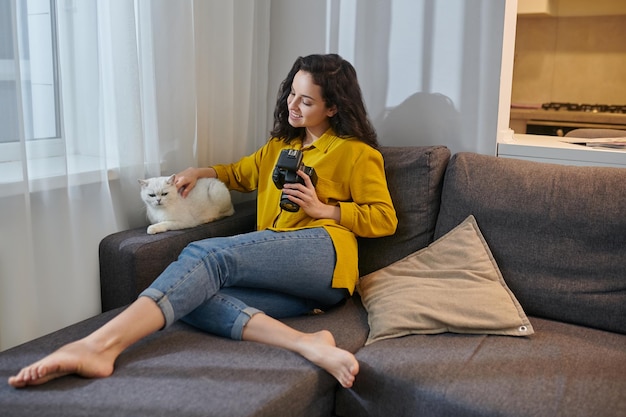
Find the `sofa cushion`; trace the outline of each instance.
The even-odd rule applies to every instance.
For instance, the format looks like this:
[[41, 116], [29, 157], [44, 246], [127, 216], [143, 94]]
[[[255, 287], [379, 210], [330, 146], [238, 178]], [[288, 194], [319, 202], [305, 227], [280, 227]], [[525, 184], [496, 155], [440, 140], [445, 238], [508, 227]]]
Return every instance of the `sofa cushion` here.
[[426, 246], [433, 241], [434, 229], [439, 207], [444, 172], [450, 156], [450, 150], [443, 146], [425, 146], [423, 147], [381, 147], [380, 150], [383, 155], [388, 186], [398, 218], [398, 226], [395, 235], [379, 238], [359, 238], [359, 270], [361, 275], [365, 275], [400, 259], [413, 252]]
[[626, 404], [623, 394], [626, 390], [626, 336], [590, 328], [532, 317], [536, 333], [530, 337], [524, 338], [484, 335], [463, 335], [448, 333], [437, 335], [415, 335], [381, 341], [362, 348], [356, 355], [360, 363], [360, 372], [352, 389], [340, 389], [337, 394], [336, 416], [345, 417], [441, 417], [456, 416], [561, 417], [588, 416], [619, 417], [626, 415]]
[[[89, 333], [118, 313], [120, 309], [116, 309], [22, 345], [0, 353], [0, 415], [15, 417], [37, 416], [92, 417], [128, 416], [139, 417], [177, 416], [254, 417], [330, 416], [332, 412], [337, 381], [329, 374], [293, 352], [263, 344], [230, 340], [210, 335], [179, 322], [142, 340], [128, 349], [118, 358], [113, 376], [102, 379], [85, 379], [75, 376], [65, 376], [42, 385], [18, 390], [9, 386], [5, 380], [24, 366], [37, 360], [54, 349]], [[352, 297], [346, 303], [323, 314], [285, 319], [285, 323], [301, 331], [310, 332], [327, 329], [333, 333], [338, 346], [353, 352], [363, 345], [367, 334], [367, 324], [364, 311], [357, 297]]]
[[413, 334], [433, 334], [447, 332], [496, 334], [516, 336], [527, 336], [533, 333], [532, 326], [521, 307], [507, 286], [497, 266], [473, 216], [469, 216], [465, 221], [426, 248], [420, 250], [384, 268], [361, 278], [358, 289], [368, 314], [370, 331], [366, 345], [381, 340]]
[[568, 166], [494, 157], [469, 153], [459, 153], [452, 158], [447, 170], [442, 195], [442, 202], [435, 235], [442, 236], [470, 214], [474, 215], [508, 285], [514, 293], [527, 314], [619, 332], [626, 333], [626, 277], [624, 268], [626, 257], [626, 169], [601, 167], [586, 167]]

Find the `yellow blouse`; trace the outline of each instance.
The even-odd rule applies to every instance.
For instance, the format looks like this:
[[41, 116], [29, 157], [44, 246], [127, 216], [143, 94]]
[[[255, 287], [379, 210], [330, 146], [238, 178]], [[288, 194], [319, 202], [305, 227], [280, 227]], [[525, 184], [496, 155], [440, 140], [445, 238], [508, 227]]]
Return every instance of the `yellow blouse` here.
[[[256, 152], [232, 164], [214, 166], [219, 179], [225, 183], [229, 189], [245, 192], [258, 190], [257, 203], [257, 230], [267, 229], [281, 231], [324, 226], [333, 241], [337, 259], [332, 284], [336, 288], [347, 288], [352, 295], [359, 276], [358, 267], [358, 252], [356, 236], [371, 238], [394, 234], [397, 224], [397, 218], [387, 186], [382, 155], [379, 151], [355, 138], [340, 138], [330, 129], [310, 146], [303, 149], [300, 141], [293, 141], [290, 145], [274, 137]], [[326, 204], [339, 205], [341, 210], [341, 222], [330, 219], [312, 219], [301, 209], [294, 213], [282, 210], [279, 205], [281, 192], [272, 181], [272, 173], [281, 150], [287, 148], [302, 149], [304, 165], [314, 167], [318, 177], [316, 191], [319, 199]]]

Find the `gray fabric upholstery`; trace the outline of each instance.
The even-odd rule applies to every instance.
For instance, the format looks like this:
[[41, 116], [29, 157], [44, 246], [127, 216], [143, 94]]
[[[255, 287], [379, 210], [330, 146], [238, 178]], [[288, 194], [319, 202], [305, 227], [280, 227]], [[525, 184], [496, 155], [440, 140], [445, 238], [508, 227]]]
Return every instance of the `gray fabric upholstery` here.
[[382, 147], [380, 150], [384, 158], [386, 175], [390, 192], [398, 218], [398, 228], [393, 236], [373, 239], [359, 238], [359, 269], [361, 275], [366, 275], [408, 255], [432, 242], [441, 194], [442, 179], [450, 156], [450, 150], [442, 145], [431, 147]]
[[473, 214], [500, 268], [504, 278], [527, 314], [618, 332], [626, 334], [626, 169], [595, 167], [577, 167], [548, 164], [467, 153], [459, 153], [451, 159], [445, 177], [441, 208], [437, 223], [436, 238], [443, 235], [464, 220], [468, 215]]
[[530, 317], [537, 333], [529, 338], [450, 334], [434, 335], [416, 335], [377, 342], [361, 349], [357, 354], [362, 370], [352, 390], [340, 389], [337, 394], [336, 414], [340, 416], [353, 417], [438, 417], [461, 416], [566, 417], [611, 416], [620, 417], [626, 415], [626, 348], [626, 336], [594, 329]]
[[[363, 348], [368, 333], [367, 318], [358, 295], [324, 314], [283, 320], [301, 331], [331, 330], [339, 346], [356, 353], [361, 369], [352, 390], [339, 388], [333, 377], [294, 353], [269, 346], [217, 338], [180, 322], [137, 343], [119, 357], [112, 377], [92, 381], [69, 375], [39, 387], [17, 390], [0, 383], [0, 416], [275, 416], [401, 416], [626, 416], [626, 369], [625, 298], [626, 219], [625, 206], [626, 169], [566, 167], [470, 154], [456, 154], [446, 170], [450, 151], [441, 147], [418, 148], [382, 148], [391, 194], [400, 219], [396, 236], [377, 239], [359, 239], [361, 274], [369, 273], [426, 246], [473, 213], [507, 283], [529, 315], [536, 334], [527, 338], [452, 334], [410, 336], [377, 342]], [[234, 216], [196, 228], [150, 236], [142, 228], [113, 234], [101, 242], [101, 280], [105, 310], [129, 303], [168, 265], [189, 241], [255, 229], [255, 203], [239, 204]], [[0, 380], [58, 347], [91, 332], [120, 311], [116, 309], [30, 342], [0, 353]], [[566, 322], [613, 330], [609, 332]]]
[[[21, 367], [33, 362], [58, 347], [87, 334], [108, 320], [121, 309], [116, 309], [0, 354], [0, 415], [6, 417], [39, 416], [121, 417], [196, 416], [234, 417], [243, 416], [285, 417], [300, 416], [331, 416], [337, 382], [327, 373], [296, 354], [277, 348], [250, 342], [233, 341], [206, 334], [180, 322], [137, 343], [119, 357], [114, 374], [109, 378], [90, 380], [69, 376], [52, 381], [42, 386], [19, 390], [9, 387], [4, 381]], [[363, 345], [367, 334], [366, 316], [357, 296], [353, 297], [343, 305], [320, 315], [288, 319], [284, 321], [302, 331], [328, 329], [333, 333], [339, 346], [354, 352]]]
[[[114, 375], [110, 378], [87, 381], [71, 375], [28, 390], [15, 390], [4, 385], [0, 389], [0, 408], [11, 415], [151, 416], [166, 415], [239, 416], [328, 416], [332, 414], [337, 383], [330, 375], [295, 354], [268, 346], [227, 340], [201, 333], [182, 323], [177, 324], [138, 343], [120, 357]], [[102, 302], [104, 311], [128, 304], [166, 268], [189, 242], [207, 237], [246, 232], [254, 229], [256, 210], [254, 201], [237, 205], [235, 215], [212, 223], [184, 230], [148, 236], [144, 227], [109, 235], [100, 244]], [[432, 242], [444, 170], [450, 154], [446, 147], [424, 147], [420, 148], [383, 148], [390, 190], [398, 211], [400, 223], [395, 237], [368, 240], [362, 256], [365, 270], [381, 267]], [[318, 316], [285, 319], [286, 323], [305, 331], [328, 329], [333, 333], [339, 346], [355, 353], [364, 344], [368, 331], [366, 312], [355, 295], [342, 306]], [[5, 378], [53, 349], [88, 333], [102, 324], [119, 310], [115, 310], [0, 354], [0, 376]]]

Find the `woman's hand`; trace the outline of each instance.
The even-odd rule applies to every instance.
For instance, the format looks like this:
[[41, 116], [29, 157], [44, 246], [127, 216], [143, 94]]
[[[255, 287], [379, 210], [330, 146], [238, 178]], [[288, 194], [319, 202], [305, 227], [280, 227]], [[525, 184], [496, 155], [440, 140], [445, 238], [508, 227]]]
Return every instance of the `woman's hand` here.
[[190, 167], [175, 175], [174, 184], [179, 192], [183, 198], [186, 198], [187, 196], [195, 186], [200, 176], [197, 168]]
[[309, 176], [301, 170], [297, 170], [297, 174], [304, 180], [304, 185], [299, 183], [285, 183], [283, 187], [283, 192], [288, 196], [289, 200], [297, 204], [306, 214], [315, 219], [327, 218], [336, 220], [338, 223], [340, 220], [340, 207], [326, 204], [319, 200], [314, 186]]
[[217, 174], [214, 168], [210, 167], [202, 168], [198, 168], [190, 167], [175, 175], [174, 184], [177, 188], [177, 190], [183, 198], [186, 198], [191, 191], [195, 186], [199, 178], [216, 178]]

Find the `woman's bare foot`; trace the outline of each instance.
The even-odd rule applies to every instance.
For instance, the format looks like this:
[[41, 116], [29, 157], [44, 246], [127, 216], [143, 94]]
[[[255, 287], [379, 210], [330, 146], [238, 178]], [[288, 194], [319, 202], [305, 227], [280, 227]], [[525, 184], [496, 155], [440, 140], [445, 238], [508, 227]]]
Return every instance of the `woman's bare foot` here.
[[8, 383], [14, 387], [20, 388], [31, 385], [39, 385], [68, 374], [76, 374], [89, 378], [109, 377], [113, 372], [115, 361], [121, 352], [137, 341], [163, 327], [165, 323], [165, 319], [158, 305], [148, 297], [139, 297], [136, 301], [114, 318], [85, 338], [66, 345], [39, 361], [24, 368], [16, 375], [9, 378]]
[[12, 387], [21, 388], [32, 385], [39, 385], [68, 374], [76, 374], [89, 378], [97, 378], [110, 376], [114, 368], [114, 364], [117, 354], [112, 354], [107, 351], [103, 351], [86, 339], [82, 339], [64, 346], [51, 354], [23, 369], [16, 375], [9, 378], [8, 382]]
[[328, 372], [337, 379], [344, 388], [351, 388], [359, 371], [359, 364], [353, 354], [337, 347], [334, 337], [329, 331], [325, 330], [314, 333], [306, 333], [293, 329], [284, 323], [262, 313], [261, 313], [253, 315], [243, 329], [242, 339], [245, 340], [263, 343], [284, 348], [297, 353]]
[[305, 334], [302, 338], [301, 353], [304, 357], [325, 370], [335, 377], [344, 388], [351, 388], [359, 371], [359, 364], [353, 354], [347, 351], [337, 347], [333, 335], [328, 331], [325, 330], [310, 334]]

